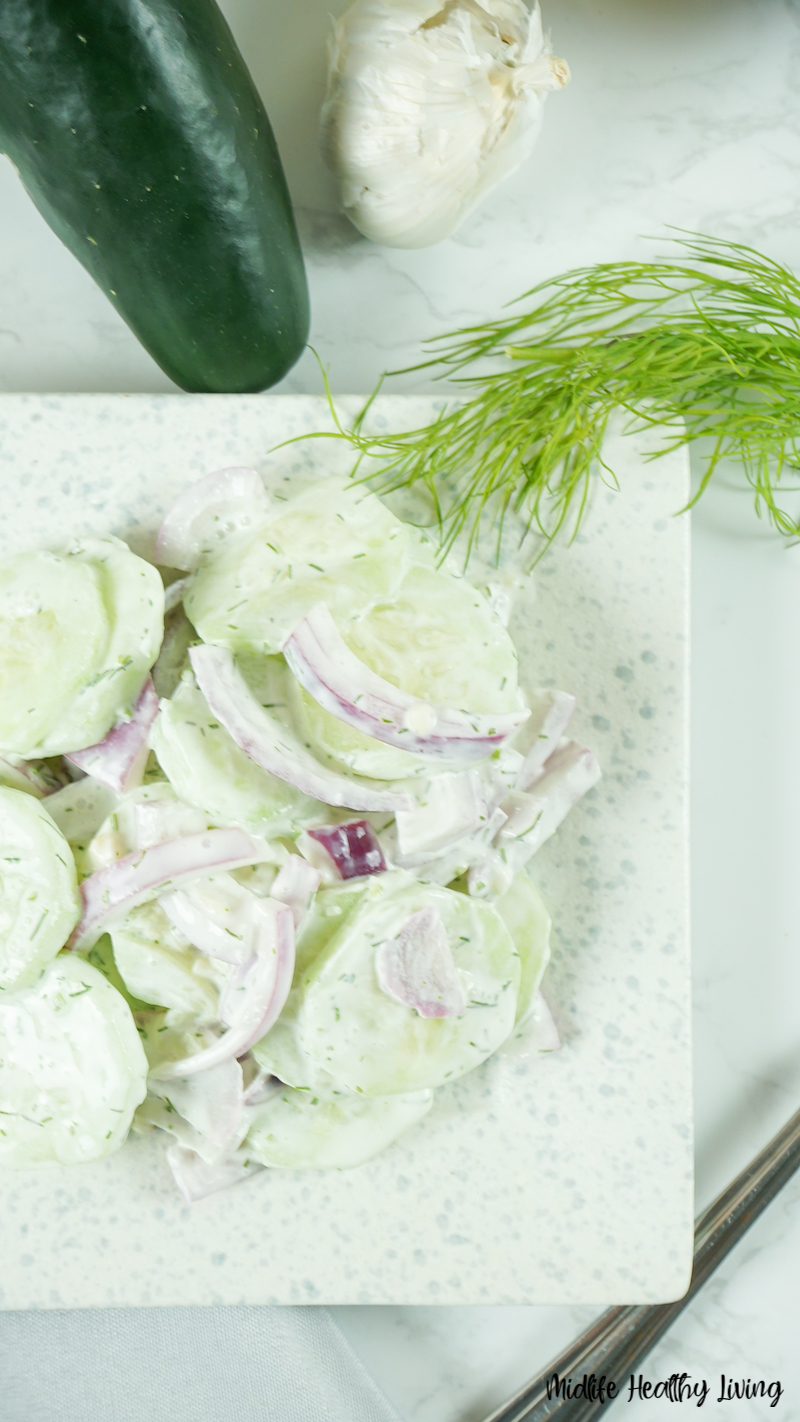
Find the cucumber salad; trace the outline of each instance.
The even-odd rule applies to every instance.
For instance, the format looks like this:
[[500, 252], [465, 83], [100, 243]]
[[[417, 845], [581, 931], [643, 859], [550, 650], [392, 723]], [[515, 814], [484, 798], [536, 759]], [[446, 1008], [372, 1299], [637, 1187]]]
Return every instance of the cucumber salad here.
[[24, 1168], [96, 1161], [120, 1149], [131, 1130], [162, 1133], [174, 1180], [193, 1201], [266, 1168], [349, 1169], [374, 1156], [430, 1112], [436, 1090], [474, 1070], [512, 1039], [546, 1051], [559, 1040], [539, 985], [549, 957], [550, 919], [525, 866], [600, 774], [591, 751], [565, 736], [575, 698], [557, 689], [523, 690], [498, 588], [481, 591], [437, 558], [433, 545], [362, 486], [330, 476], [291, 498], [268, 494], [257, 470], [233, 467], [187, 487], [161, 525], [151, 565], [115, 537], [91, 537], [0, 561], [0, 1166]]

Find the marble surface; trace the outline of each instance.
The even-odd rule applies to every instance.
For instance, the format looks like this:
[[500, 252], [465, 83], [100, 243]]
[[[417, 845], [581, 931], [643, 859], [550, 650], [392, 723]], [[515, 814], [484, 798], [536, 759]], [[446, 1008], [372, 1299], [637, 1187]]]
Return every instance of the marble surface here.
[[[461, 322], [494, 315], [503, 302], [567, 265], [663, 250], [668, 223], [749, 241], [800, 270], [800, 107], [797, 88], [800, 7], [792, 0], [552, 0], [544, 9], [556, 48], [573, 66], [572, 86], [549, 100], [543, 135], [531, 160], [453, 239], [433, 249], [407, 253], [372, 248], [335, 215], [331, 185], [315, 152], [314, 123], [322, 88], [327, 15], [342, 10], [344, 0], [304, 0], [302, 27], [287, 0], [227, 0], [227, 10], [273, 116], [301, 219], [314, 303], [313, 340], [337, 390], [369, 390], [382, 369], [415, 359], [422, 339]], [[701, 505], [693, 526], [693, 845], [695, 1064], [698, 1206], [704, 1204], [796, 1108], [800, 1078], [796, 1007], [800, 985], [794, 885], [800, 845], [794, 723], [800, 701], [796, 632], [800, 581], [799, 550], [785, 551], [747, 513], [747, 498], [730, 489]], [[0, 162], [0, 389], [167, 391], [169, 384], [137, 346], [105, 300], [39, 219], [7, 164]], [[587, 1309], [355, 1309], [336, 1315], [409, 1422], [473, 1422], [570, 1338], [592, 1313]], [[800, 1248], [800, 1182], [789, 1186], [649, 1361], [647, 1377], [686, 1370], [713, 1383], [704, 1417], [766, 1417], [764, 1403], [715, 1404], [720, 1373], [781, 1379], [786, 1390], [775, 1415], [800, 1418], [800, 1364], [795, 1339]], [[318, 390], [317, 364], [307, 355], [284, 382], [289, 391]], [[655, 1416], [654, 1404], [633, 1402], [625, 1415]], [[427, 389], [420, 375], [404, 377], [398, 388]]]

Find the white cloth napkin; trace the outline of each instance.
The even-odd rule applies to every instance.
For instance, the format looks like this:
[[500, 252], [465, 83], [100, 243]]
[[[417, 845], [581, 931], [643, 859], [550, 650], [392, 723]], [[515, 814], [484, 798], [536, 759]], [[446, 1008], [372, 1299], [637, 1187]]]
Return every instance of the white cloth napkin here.
[[226, 1307], [77, 1310], [0, 1313], [0, 1416], [4, 1422], [401, 1422], [325, 1309], [308, 1306], [291, 1308]]

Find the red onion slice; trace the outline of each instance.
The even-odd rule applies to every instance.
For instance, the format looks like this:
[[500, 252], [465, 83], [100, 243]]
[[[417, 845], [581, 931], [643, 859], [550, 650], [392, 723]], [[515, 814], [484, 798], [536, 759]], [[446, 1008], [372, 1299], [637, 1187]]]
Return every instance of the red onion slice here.
[[319, 886], [321, 876], [319, 870], [299, 855], [293, 853], [280, 869], [270, 889], [270, 897], [286, 905], [291, 909], [296, 930], [298, 929], [307, 911], [312, 897]]
[[437, 910], [430, 905], [410, 916], [395, 939], [386, 942], [378, 949], [375, 962], [379, 985], [385, 993], [425, 1018], [461, 1017], [466, 1010], [466, 1001], [453, 958], [444, 924]]
[[165, 614], [174, 610], [182, 601], [185, 593], [190, 583], [190, 579], [188, 576], [177, 580], [165, 588]]
[[531, 713], [530, 717], [514, 740], [514, 748], [523, 753], [524, 757], [516, 778], [516, 788], [526, 791], [541, 772], [547, 759], [557, 747], [575, 710], [576, 698], [570, 694], [559, 690], [546, 689], [527, 693], [526, 697]]
[[[237, 964], [220, 993], [218, 1012], [219, 1022], [226, 1028], [234, 1027], [241, 1016], [246, 992], [252, 983], [253, 973], [259, 960], [254, 952], [245, 962]], [[269, 980], [265, 976], [263, 985], [265, 990]], [[223, 1039], [218, 1038], [215, 1046]]]
[[528, 792], [514, 790], [501, 805], [508, 816], [507, 823], [500, 832], [500, 841], [523, 838], [531, 852], [535, 852], [556, 830], [572, 808], [601, 777], [600, 768], [591, 750], [573, 741], [565, 741], [550, 755]]
[[[159, 902], [170, 921], [190, 942], [199, 951], [210, 957], [239, 966], [250, 962], [254, 951], [253, 930], [249, 912], [251, 896], [247, 890], [225, 875], [228, 902], [221, 901], [218, 906], [209, 904], [204, 884], [197, 884], [159, 896]], [[215, 888], [219, 888], [221, 876], [215, 879]]]
[[311, 828], [301, 836], [307, 857], [320, 868], [332, 870], [334, 879], [346, 880], [385, 871], [387, 867], [381, 846], [371, 824], [365, 820], [354, 820], [348, 822]]
[[[468, 892], [472, 897], [485, 898], [495, 895], [500, 897], [509, 889], [518, 866], [514, 855], [507, 850], [502, 854], [495, 848], [490, 846], [483, 857], [469, 868], [467, 876]], [[519, 867], [531, 857], [532, 852], [526, 849], [520, 858]], [[514, 843], [514, 850], [518, 848], [520, 841]]]
[[236, 1059], [232, 1058], [195, 1077], [172, 1082], [168, 1086], [152, 1079], [149, 1084], [150, 1093], [165, 1101], [189, 1125], [200, 1139], [194, 1149], [209, 1163], [214, 1163], [239, 1145], [246, 1129], [243, 1118], [245, 1104], [242, 1067]]
[[157, 895], [158, 891], [168, 885], [181, 883], [213, 870], [239, 867], [258, 861], [262, 856], [256, 845], [244, 831], [233, 827], [212, 830], [178, 839], [130, 854], [99, 870], [81, 883], [80, 891], [83, 902], [83, 914], [68, 943], [68, 947], [80, 949], [91, 947], [110, 924], [125, 916], [131, 909]]
[[247, 530], [268, 515], [270, 504], [260, 474], [253, 468], [242, 466], [219, 470], [194, 483], [184, 490], [163, 520], [156, 539], [155, 561], [163, 566], [190, 571], [196, 568], [202, 556], [230, 534]]
[[244, 1104], [247, 1108], [263, 1104], [270, 1099], [282, 1089], [283, 1084], [267, 1070], [259, 1069], [251, 1081], [244, 1089]]
[[321, 765], [305, 748], [290, 729], [284, 726], [259, 704], [236, 667], [232, 654], [225, 648], [208, 645], [199, 645], [191, 649], [189, 655], [198, 683], [212, 711], [234, 741], [260, 767], [303, 792], [330, 805], [365, 811], [394, 811], [411, 808], [412, 800], [408, 794], [394, 789], [382, 789], [347, 778]]
[[165, 842], [204, 832], [209, 828], [208, 818], [205, 813], [194, 806], [173, 798], [147, 798], [121, 808], [118, 823], [127, 829], [130, 837], [128, 842], [131, 849], [148, 849]]
[[562, 1045], [558, 1029], [544, 994], [540, 988], [534, 995], [527, 1013], [517, 1024], [511, 1035], [499, 1050], [498, 1055], [503, 1058], [528, 1060], [538, 1054], [558, 1051]]
[[124, 793], [138, 785], [141, 781], [148, 755], [148, 734], [158, 712], [159, 701], [152, 680], [149, 676], [139, 694], [129, 719], [118, 721], [101, 742], [66, 755], [65, 759], [115, 791]]
[[288, 665], [301, 685], [322, 707], [347, 724], [377, 740], [418, 755], [467, 762], [484, 759], [515, 732], [530, 714], [528, 710], [485, 714], [432, 705], [393, 686], [364, 664], [344, 642], [325, 603], [317, 603], [289, 636], [282, 649]]
[[526, 1031], [525, 1035], [527, 1043], [537, 1051], [544, 1052], [559, 1050], [562, 1045], [557, 1027], [548, 1004], [541, 989], [538, 989], [532, 1010], [526, 1021]]
[[236, 972], [226, 991], [221, 1013], [229, 1024], [228, 1029], [214, 1044], [191, 1056], [176, 1061], [160, 1063], [150, 1074], [161, 1081], [189, 1077], [208, 1070], [231, 1058], [241, 1056], [270, 1029], [282, 1011], [291, 986], [295, 959], [295, 937], [291, 909], [270, 899], [254, 899], [253, 910], [256, 951], [249, 964]]
[[264, 1168], [259, 1163], [250, 1158], [244, 1146], [228, 1158], [213, 1165], [208, 1164], [196, 1152], [174, 1144], [167, 1151], [167, 1160], [178, 1188], [189, 1204], [194, 1203], [212, 1194], [241, 1183]]

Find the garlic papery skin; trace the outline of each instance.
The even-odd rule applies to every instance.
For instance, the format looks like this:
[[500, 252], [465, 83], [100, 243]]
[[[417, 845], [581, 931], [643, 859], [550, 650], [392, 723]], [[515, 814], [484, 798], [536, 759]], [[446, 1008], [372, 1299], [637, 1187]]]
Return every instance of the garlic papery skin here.
[[523, 0], [398, 0], [356, 0], [334, 27], [321, 131], [323, 157], [339, 181], [343, 211], [366, 237], [384, 245], [407, 248], [429, 246], [452, 234], [468, 213], [530, 154], [540, 129], [546, 92], [563, 87], [570, 77], [567, 64], [551, 55], [543, 35], [538, 2], [531, 10]]

